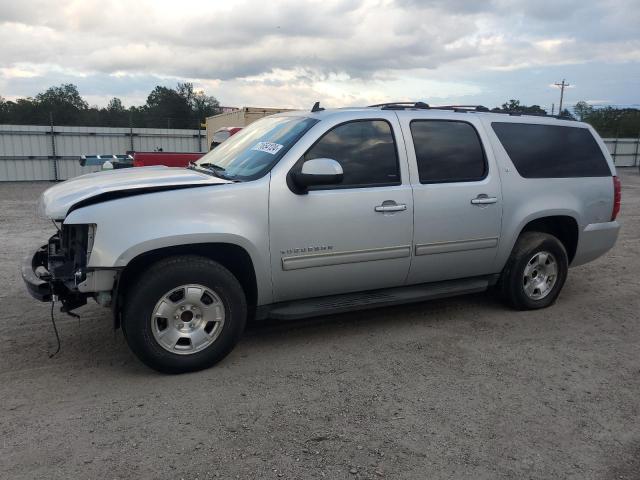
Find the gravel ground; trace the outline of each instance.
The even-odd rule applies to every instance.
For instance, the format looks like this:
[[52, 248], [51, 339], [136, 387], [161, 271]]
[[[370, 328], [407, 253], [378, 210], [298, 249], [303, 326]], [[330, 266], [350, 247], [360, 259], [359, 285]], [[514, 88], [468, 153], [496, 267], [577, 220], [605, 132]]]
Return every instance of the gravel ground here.
[[53, 226], [35, 217], [36, 197], [49, 183], [0, 184], [0, 284], [0, 478], [9, 478], [345, 478], [511, 478], [640, 479], [640, 179], [636, 169], [621, 173], [623, 184], [622, 235], [613, 251], [591, 264], [571, 270], [560, 300], [552, 308], [535, 312], [513, 312], [489, 295], [473, 295], [423, 304], [296, 322], [263, 324], [250, 327], [241, 343], [221, 364], [204, 372], [168, 377], [145, 368], [128, 351], [120, 331], [112, 332], [109, 311], [93, 304], [80, 309], [81, 321], [56, 313], [63, 350], [51, 360], [46, 353], [55, 347], [48, 306], [34, 301], [27, 294], [18, 273], [19, 259], [50, 236]]

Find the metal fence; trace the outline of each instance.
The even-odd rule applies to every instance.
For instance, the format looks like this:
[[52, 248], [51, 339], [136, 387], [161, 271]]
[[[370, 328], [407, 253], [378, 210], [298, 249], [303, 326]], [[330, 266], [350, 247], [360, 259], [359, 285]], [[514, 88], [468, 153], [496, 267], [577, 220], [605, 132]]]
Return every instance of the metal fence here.
[[640, 137], [638, 138], [607, 138], [603, 139], [608, 149], [612, 156], [616, 166], [621, 167], [640, 166]]
[[174, 152], [196, 152], [207, 151], [205, 130], [133, 128], [45, 126], [0, 125], [0, 181], [43, 180], [63, 180], [100, 169], [97, 167], [82, 167], [79, 163], [80, 155], [103, 154], [124, 154], [128, 151], [153, 151], [158, 149]]
[[[82, 154], [123, 154], [129, 151], [153, 151], [159, 149], [176, 152], [201, 152], [207, 150], [205, 130], [132, 128], [0, 125], [0, 181], [63, 180], [100, 169], [97, 167], [81, 167], [78, 160]], [[605, 138], [605, 143], [614, 159], [615, 164], [620, 167], [640, 165], [640, 138]]]

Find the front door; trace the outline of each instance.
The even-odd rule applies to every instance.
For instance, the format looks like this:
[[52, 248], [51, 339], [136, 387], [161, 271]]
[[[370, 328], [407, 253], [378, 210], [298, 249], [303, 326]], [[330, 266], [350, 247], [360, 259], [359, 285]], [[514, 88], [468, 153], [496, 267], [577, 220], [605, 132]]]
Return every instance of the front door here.
[[[481, 122], [472, 117], [467, 120], [423, 118], [417, 112], [399, 112], [405, 138], [411, 139], [407, 146], [414, 196], [414, 255], [407, 283], [411, 284], [483, 275], [492, 273], [498, 246], [502, 211], [502, 200], [499, 177], [494, 158], [486, 140]], [[471, 114], [458, 114], [467, 117]]]
[[342, 183], [335, 185], [312, 187], [307, 194], [297, 194], [287, 187], [285, 175], [272, 174], [270, 197], [270, 230], [272, 274], [275, 301], [280, 301], [404, 285], [409, 270], [412, 237], [413, 203], [404, 146], [397, 119], [394, 112], [371, 112], [372, 119], [360, 118], [338, 124], [329, 123], [318, 139], [300, 157], [297, 164], [315, 158], [331, 158], [340, 163], [344, 173]]

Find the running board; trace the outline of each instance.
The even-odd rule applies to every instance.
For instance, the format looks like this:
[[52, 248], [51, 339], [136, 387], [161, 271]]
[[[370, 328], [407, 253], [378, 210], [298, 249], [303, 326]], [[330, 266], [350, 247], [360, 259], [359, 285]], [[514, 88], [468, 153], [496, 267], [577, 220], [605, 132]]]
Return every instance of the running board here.
[[278, 303], [267, 306], [260, 316], [283, 320], [306, 318], [395, 305], [419, 302], [435, 299], [485, 291], [493, 282], [491, 277], [476, 277], [458, 280], [453, 280], [401, 287], [362, 292], [328, 296]]

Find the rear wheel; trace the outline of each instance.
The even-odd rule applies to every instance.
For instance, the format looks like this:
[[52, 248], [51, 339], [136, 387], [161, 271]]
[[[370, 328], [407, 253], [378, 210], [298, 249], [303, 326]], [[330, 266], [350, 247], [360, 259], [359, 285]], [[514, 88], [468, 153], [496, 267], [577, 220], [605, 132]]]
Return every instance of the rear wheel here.
[[246, 323], [247, 311], [245, 295], [236, 277], [220, 264], [206, 258], [193, 256], [180, 256], [166, 259], [154, 264], [132, 284], [133, 290], [125, 302], [123, 321], [127, 342], [132, 350], [145, 364], [159, 371], [169, 373], [179, 373], [198, 370], [212, 366], [226, 356], [238, 341]]
[[501, 282], [503, 298], [514, 308], [522, 310], [543, 308], [552, 304], [557, 298], [565, 282], [568, 271], [568, 259], [566, 251], [563, 245], [555, 236], [540, 232], [525, 232], [519, 238], [502, 274]]

